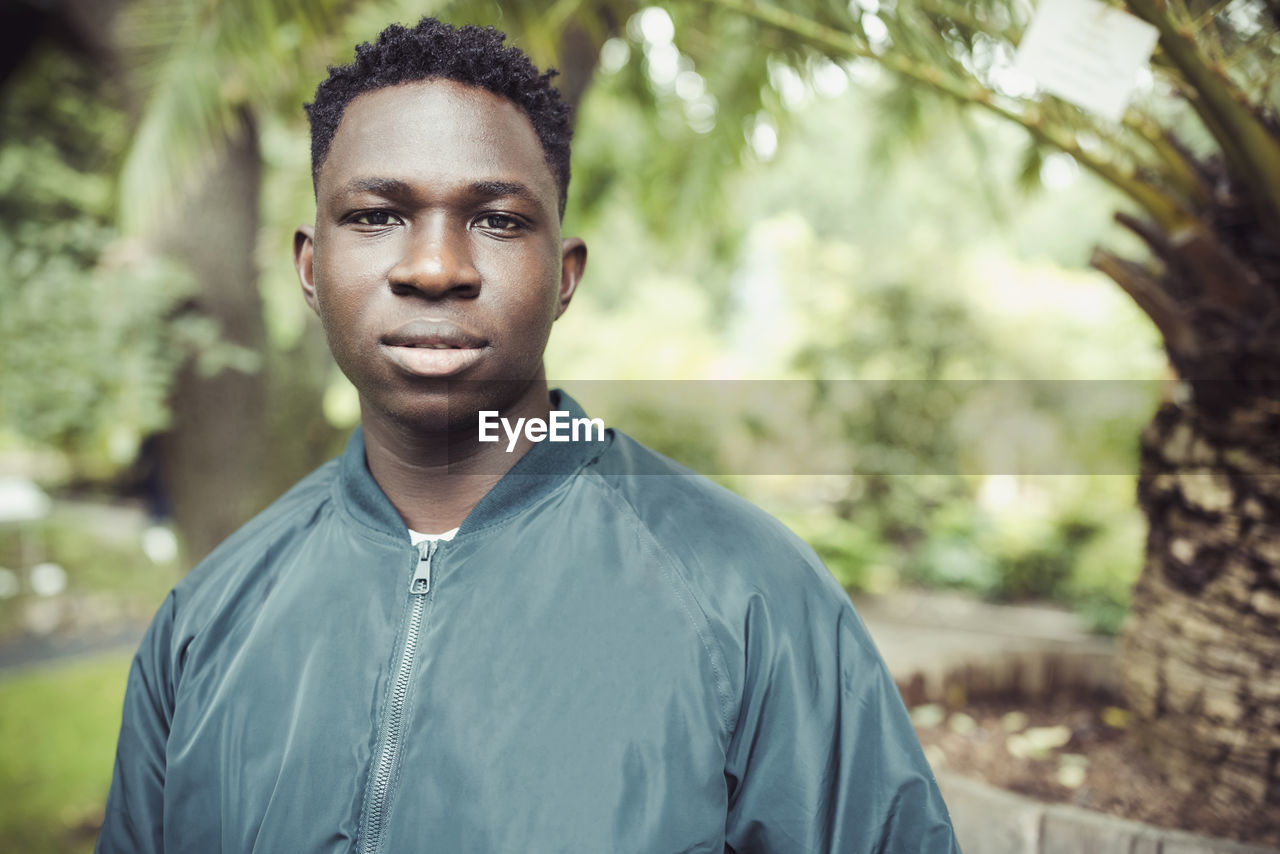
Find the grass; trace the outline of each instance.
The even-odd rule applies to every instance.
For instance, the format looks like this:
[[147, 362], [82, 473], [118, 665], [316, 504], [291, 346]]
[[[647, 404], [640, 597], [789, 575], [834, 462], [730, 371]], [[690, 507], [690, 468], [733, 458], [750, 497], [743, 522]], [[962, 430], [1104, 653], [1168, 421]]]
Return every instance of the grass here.
[[110, 780], [130, 655], [113, 653], [0, 676], [0, 827], [0, 849], [35, 854], [79, 854], [92, 851]]

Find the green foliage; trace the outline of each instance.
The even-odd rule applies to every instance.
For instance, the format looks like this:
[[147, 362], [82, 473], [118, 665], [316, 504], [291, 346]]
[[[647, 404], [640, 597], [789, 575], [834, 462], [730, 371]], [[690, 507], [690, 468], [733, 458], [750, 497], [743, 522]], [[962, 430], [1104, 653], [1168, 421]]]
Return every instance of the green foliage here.
[[[768, 168], [750, 171], [728, 188], [735, 217], [751, 222], [716, 327], [724, 332], [708, 354], [705, 291], [661, 254], [635, 256], [619, 214], [587, 237], [605, 271], [595, 267], [553, 340], [553, 376], [691, 378], [725, 371], [742, 378], [814, 378], [817, 392], [802, 441], [793, 433], [782, 440], [825, 451], [839, 443], [868, 469], [928, 474], [793, 478], [784, 488], [766, 478], [730, 477], [727, 482], [773, 509], [816, 548], [842, 582], [853, 589], [884, 590], [903, 583], [960, 587], [994, 599], [1049, 598], [1078, 604], [1101, 630], [1115, 630], [1141, 562], [1141, 541], [1115, 532], [1142, 530], [1130, 476], [998, 477], [958, 472], [1001, 472], [993, 463], [1012, 441], [1045, 466], [1060, 452], [1092, 471], [1135, 471], [1137, 432], [1155, 406], [1158, 384], [1133, 382], [1164, 371], [1158, 337], [1133, 306], [1097, 277], [1066, 271], [1103, 232], [1114, 196], [1082, 180], [1028, 200], [1020, 194], [1013, 159], [1021, 140], [983, 121], [969, 123], [1000, 168], [978, 171], [955, 113], [932, 117], [915, 145], [919, 159], [889, 161], [876, 169], [832, 168], [862, 162], [884, 128], [873, 121], [873, 99], [854, 93], [828, 100], [811, 95]], [[713, 448], [704, 444], [713, 417], [705, 413], [664, 433], [664, 452], [704, 470], [732, 472], [740, 425], [722, 425]], [[605, 419], [630, 431], [654, 419], [622, 407]], [[591, 97], [580, 125], [589, 134], [598, 102]], [[1027, 421], [1024, 434], [998, 416], [1017, 413]], [[1094, 408], [1070, 422], [1060, 420], [1082, 403]], [[662, 348], [651, 339], [656, 317], [662, 317]], [[994, 494], [1011, 487], [1020, 498], [1010, 505]], [[795, 430], [795, 413], [784, 412], [782, 428]]]
[[[3, 392], [3, 417], [9, 428], [78, 456], [88, 471], [98, 459], [108, 470], [131, 462], [141, 437], [166, 424], [168, 388], [182, 352], [179, 340], [187, 326], [165, 326], [165, 315], [184, 292], [185, 281], [175, 269], [159, 263], [122, 264], [85, 269], [73, 263], [71, 252], [87, 248], [84, 244], [45, 255], [5, 240], [0, 241], [0, 264], [13, 272], [0, 325], [0, 358], [8, 371]], [[64, 234], [70, 239], [95, 236], [95, 231], [67, 229]]]
[[0, 742], [6, 746], [0, 758], [0, 834], [8, 849], [33, 854], [87, 854], [92, 850], [111, 773], [129, 662], [128, 655], [114, 654], [5, 677], [0, 683]]
[[1082, 496], [1075, 512], [1093, 526], [1094, 534], [1076, 550], [1069, 579], [1062, 594], [1084, 614], [1097, 632], [1116, 633], [1128, 612], [1133, 585], [1141, 571], [1147, 530], [1142, 516], [1132, 510], [1133, 492], [1131, 479], [1125, 477], [1110, 476], [1095, 479], [1091, 496]]
[[[111, 221], [116, 196], [112, 175], [129, 131], [119, 105], [122, 93], [90, 68], [55, 49], [36, 50], [0, 95], [0, 225], [6, 234], [23, 233], [26, 240], [39, 246], [40, 236], [57, 245], [57, 235], [47, 233], [62, 221], [86, 219], [99, 225]], [[92, 261], [92, 254], [75, 256], [81, 262]]]
[[187, 340], [200, 331], [188, 325], [168, 323], [168, 315], [190, 291], [190, 282], [178, 269], [119, 239], [112, 227], [115, 197], [113, 175], [127, 129], [112, 86], [65, 56], [52, 50], [43, 52], [18, 80], [11, 82], [0, 102], [0, 268], [8, 273], [0, 281], [0, 361], [7, 373], [0, 395], [0, 427], [70, 453], [80, 461], [83, 472], [106, 473], [131, 461], [141, 437], [167, 423], [167, 390]]

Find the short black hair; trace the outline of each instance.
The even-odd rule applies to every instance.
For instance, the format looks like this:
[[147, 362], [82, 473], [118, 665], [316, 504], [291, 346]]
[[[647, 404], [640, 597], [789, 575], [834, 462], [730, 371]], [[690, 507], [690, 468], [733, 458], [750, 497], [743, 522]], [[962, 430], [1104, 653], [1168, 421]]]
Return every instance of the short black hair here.
[[541, 73], [521, 49], [504, 46], [505, 34], [491, 27], [462, 26], [458, 28], [426, 16], [412, 30], [396, 23], [383, 30], [374, 42], [358, 44], [352, 64], [329, 67], [329, 76], [318, 85], [313, 102], [304, 105], [311, 127], [312, 178], [315, 183], [347, 106], [360, 94], [406, 83], [443, 78], [483, 89], [512, 101], [528, 116], [558, 183], [560, 215], [564, 213], [570, 174], [571, 110], [550, 82], [557, 73], [554, 68]]

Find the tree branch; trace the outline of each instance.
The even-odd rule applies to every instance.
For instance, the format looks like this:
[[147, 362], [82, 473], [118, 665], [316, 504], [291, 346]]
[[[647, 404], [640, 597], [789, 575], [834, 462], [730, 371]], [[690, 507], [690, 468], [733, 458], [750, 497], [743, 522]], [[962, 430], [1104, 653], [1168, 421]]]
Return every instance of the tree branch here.
[[1196, 96], [1191, 102], [1219, 144], [1242, 185], [1260, 196], [1261, 206], [1269, 216], [1273, 227], [1280, 226], [1280, 142], [1259, 119], [1243, 94], [1218, 68], [1210, 64], [1197, 46], [1189, 30], [1179, 28], [1168, 14], [1165, 0], [1126, 0], [1129, 8], [1157, 29], [1163, 51], [1192, 87]]
[[1151, 319], [1160, 332], [1170, 353], [1182, 356], [1193, 356], [1197, 349], [1194, 331], [1183, 316], [1176, 303], [1164, 290], [1151, 272], [1141, 265], [1124, 259], [1106, 250], [1095, 249], [1090, 260], [1091, 265], [1114, 280]]
[[1079, 163], [1130, 197], [1163, 227], [1171, 230], [1194, 221], [1194, 214], [1181, 203], [1157, 187], [1140, 179], [1131, 171], [1084, 151], [1070, 135], [1048, 125], [1034, 106], [1024, 114], [1001, 104], [996, 95], [975, 79], [962, 82], [947, 77], [937, 68], [891, 50], [879, 53], [846, 34], [791, 12], [757, 0], [709, 0], [717, 5], [743, 13], [773, 27], [789, 32], [816, 47], [840, 56], [867, 58], [910, 80], [967, 104], [975, 104], [1021, 126], [1042, 143], [1072, 155]]

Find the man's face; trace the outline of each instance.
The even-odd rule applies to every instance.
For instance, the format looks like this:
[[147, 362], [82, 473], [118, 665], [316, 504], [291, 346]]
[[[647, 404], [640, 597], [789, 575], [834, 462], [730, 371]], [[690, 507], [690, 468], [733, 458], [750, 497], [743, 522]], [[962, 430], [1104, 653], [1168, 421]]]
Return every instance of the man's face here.
[[295, 260], [307, 301], [321, 319], [335, 360], [359, 391], [364, 417], [422, 430], [441, 430], [450, 410], [448, 391], [452, 382], [452, 427], [473, 424], [476, 409], [509, 409], [546, 402], [542, 356], [552, 324], [567, 307], [585, 265], [586, 249], [580, 240], [561, 240], [556, 180], [527, 116], [514, 104], [487, 91], [451, 81], [433, 80], [381, 89], [358, 96], [348, 105], [317, 180], [316, 226], [295, 235]]

